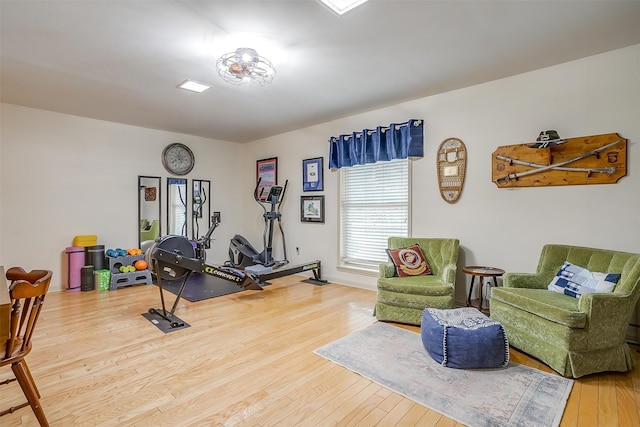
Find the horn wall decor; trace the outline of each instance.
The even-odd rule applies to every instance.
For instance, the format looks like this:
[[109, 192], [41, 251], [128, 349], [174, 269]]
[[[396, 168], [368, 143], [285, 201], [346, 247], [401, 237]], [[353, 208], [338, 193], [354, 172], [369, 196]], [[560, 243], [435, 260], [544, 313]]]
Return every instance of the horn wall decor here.
[[611, 184], [626, 176], [627, 150], [627, 140], [616, 133], [570, 138], [549, 145], [534, 143], [500, 146], [492, 154], [492, 181], [500, 188], [597, 184]]

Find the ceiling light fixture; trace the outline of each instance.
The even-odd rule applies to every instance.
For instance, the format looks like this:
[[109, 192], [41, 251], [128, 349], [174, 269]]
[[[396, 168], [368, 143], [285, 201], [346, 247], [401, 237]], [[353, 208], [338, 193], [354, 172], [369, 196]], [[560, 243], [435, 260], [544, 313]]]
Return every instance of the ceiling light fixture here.
[[218, 59], [216, 65], [218, 73], [222, 79], [231, 84], [238, 85], [258, 83], [262, 86], [271, 82], [274, 77], [276, 72], [274, 67], [271, 62], [257, 53], [256, 50], [249, 48], [239, 48], [232, 52], [225, 54]]
[[324, 4], [332, 10], [339, 15], [343, 15], [343, 14], [360, 5], [366, 2], [368, 0], [319, 0]]
[[177, 87], [183, 89], [189, 90], [194, 92], [201, 93], [205, 91], [210, 88], [210, 86], [191, 80], [187, 79], [178, 85]]

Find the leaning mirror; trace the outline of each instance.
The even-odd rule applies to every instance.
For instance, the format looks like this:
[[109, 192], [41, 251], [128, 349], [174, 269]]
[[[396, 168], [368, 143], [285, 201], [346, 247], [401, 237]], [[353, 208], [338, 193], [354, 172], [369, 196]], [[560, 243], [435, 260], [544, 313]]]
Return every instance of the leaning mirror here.
[[161, 234], [161, 209], [160, 205], [161, 195], [161, 178], [152, 176], [138, 176], [138, 228], [139, 232], [138, 241], [138, 247], [142, 247], [142, 242], [156, 240]]
[[187, 186], [187, 179], [177, 178], [167, 178], [167, 215], [168, 235], [178, 235], [188, 237], [187, 232], [187, 205], [188, 201]]
[[[193, 202], [192, 215], [192, 225], [191, 229], [192, 237], [194, 241], [206, 234], [211, 225], [210, 196], [210, 180], [198, 180], [194, 179], [192, 182], [192, 198]], [[210, 247], [209, 240], [205, 244], [206, 248]]]

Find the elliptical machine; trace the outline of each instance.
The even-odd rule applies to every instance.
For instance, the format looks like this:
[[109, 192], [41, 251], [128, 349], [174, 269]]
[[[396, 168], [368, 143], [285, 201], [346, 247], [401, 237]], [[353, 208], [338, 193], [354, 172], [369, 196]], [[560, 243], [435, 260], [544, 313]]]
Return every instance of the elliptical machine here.
[[[263, 217], [265, 222], [263, 236], [263, 251], [259, 253], [243, 235], [236, 235], [231, 239], [229, 249], [229, 265], [235, 268], [244, 268], [258, 264], [263, 266], [276, 268], [289, 263], [287, 258], [285, 238], [281, 222], [280, 203], [281, 205], [287, 186], [289, 180], [285, 181], [284, 187], [275, 185], [270, 187], [267, 195], [263, 198], [265, 188], [262, 188], [258, 195], [261, 179], [259, 179], [254, 190], [254, 200], [264, 209]], [[284, 260], [273, 260], [273, 227], [276, 220], [282, 237], [283, 252]], [[269, 210], [266, 206], [270, 206]]]

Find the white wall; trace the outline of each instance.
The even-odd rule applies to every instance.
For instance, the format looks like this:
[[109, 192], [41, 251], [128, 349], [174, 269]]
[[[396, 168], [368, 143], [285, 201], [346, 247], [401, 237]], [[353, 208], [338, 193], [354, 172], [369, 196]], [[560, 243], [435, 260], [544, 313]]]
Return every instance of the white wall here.
[[[326, 170], [329, 136], [418, 117], [425, 120], [425, 157], [412, 163], [413, 196], [412, 200], [413, 236], [453, 236], [461, 240], [460, 264], [490, 264], [512, 271], [534, 271], [542, 244], [549, 241], [640, 252], [640, 175], [636, 170], [640, 135], [640, 44], [636, 46], [465, 89], [424, 98], [318, 125], [243, 145], [48, 112], [5, 104], [0, 104], [0, 264], [54, 269], [54, 290], [64, 287], [64, 251], [75, 235], [96, 234], [106, 247], [129, 247], [137, 244], [137, 175], [169, 176], [161, 166], [160, 152], [170, 142], [184, 142], [197, 154], [196, 168], [186, 177], [212, 180], [212, 209], [222, 213], [222, 223], [213, 235], [216, 240], [208, 258], [214, 263], [225, 261], [229, 239], [238, 232], [246, 235], [260, 250], [262, 235], [262, 212], [251, 196], [255, 180], [255, 160], [278, 156], [278, 183], [290, 182], [282, 209], [289, 256], [293, 264], [320, 258], [324, 277], [339, 283], [375, 289], [375, 276], [354, 274], [338, 270], [337, 173]], [[498, 189], [491, 181], [491, 153], [499, 146], [531, 142], [545, 129], [555, 129], [565, 138], [616, 132], [628, 140], [628, 174], [618, 184], [514, 189]], [[457, 204], [449, 205], [439, 197], [434, 156], [439, 143], [449, 136], [463, 139], [469, 152], [468, 173], [463, 193]], [[324, 156], [326, 213], [325, 224], [300, 223], [299, 199], [302, 193], [302, 159]], [[459, 272], [457, 300], [464, 302], [467, 278]], [[281, 245], [275, 241], [276, 258], [281, 256]]]
[[[20, 265], [27, 269], [44, 268], [54, 270], [52, 290], [65, 288], [65, 248], [71, 246], [75, 235], [98, 234], [98, 243], [108, 248], [137, 246], [138, 175], [162, 176], [163, 199], [166, 195], [166, 178], [168, 174], [162, 167], [161, 152], [170, 142], [186, 143], [196, 155], [196, 165], [188, 176], [190, 190], [192, 178], [212, 180], [212, 210], [222, 211], [222, 223], [213, 236], [221, 244], [215, 244], [208, 254], [208, 259], [217, 262], [226, 261], [227, 241], [242, 228], [242, 218], [231, 213], [242, 203], [243, 195], [235, 190], [234, 179], [241, 168], [242, 146], [231, 143], [55, 113], [5, 104], [1, 104], [2, 126], [0, 132], [0, 264], [7, 266]], [[166, 203], [162, 201], [162, 216], [166, 216]], [[166, 221], [162, 230], [166, 233]]]
[[[414, 118], [425, 119], [425, 157], [412, 163], [412, 211], [414, 236], [457, 237], [461, 243], [459, 266], [475, 264], [493, 265], [511, 271], [534, 271], [543, 243], [562, 243], [640, 252], [640, 174], [637, 169], [640, 137], [640, 45], [472, 87], [408, 102], [254, 142], [247, 148], [247, 169], [258, 159], [277, 155], [279, 184], [289, 178], [289, 190], [283, 208], [288, 248], [301, 247], [299, 256], [291, 249], [289, 258], [295, 263], [318, 258], [323, 261], [323, 275], [333, 281], [375, 290], [375, 277], [350, 274], [337, 268], [338, 245], [337, 198], [338, 173], [326, 170], [328, 158], [328, 137]], [[501, 189], [491, 182], [491, 153], [499, 146], [533, 142], [541, 130], [554, 129], [567, 138], [617, 132], [628, 141], [628, 175], [615, 184], [511, 189]], [[462, 195], [457, 204], [448, 204], [441, 199], [437, 184], [436, 149], [446, 137], [458, 137], [465, 142], [468, 152], [467, 178]], [[323, 156], [325, 163], [326, 222], [322, 224], [301, 223], [299, 219], [299, 197], [302, 193], [301, 163], [304, 158]], [[245, 198], [245, 223], [253, 227], [248, 233], [253, 242], [261, 237], [260, 209]], [[468, 279], [459, 271], [456, 301], [464, 301]], [[244, 192], [249, 195], [252, 182], [247, 182]]]

